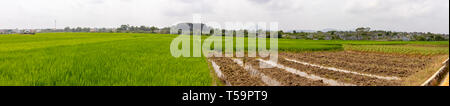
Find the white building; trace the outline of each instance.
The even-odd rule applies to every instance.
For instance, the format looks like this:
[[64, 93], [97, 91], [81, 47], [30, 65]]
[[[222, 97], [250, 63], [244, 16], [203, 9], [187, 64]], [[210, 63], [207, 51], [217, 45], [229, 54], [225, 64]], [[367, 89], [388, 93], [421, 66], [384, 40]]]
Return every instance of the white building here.
[[96, 28], [90, 28], [90, 32], [98, 32], [98, 29]]

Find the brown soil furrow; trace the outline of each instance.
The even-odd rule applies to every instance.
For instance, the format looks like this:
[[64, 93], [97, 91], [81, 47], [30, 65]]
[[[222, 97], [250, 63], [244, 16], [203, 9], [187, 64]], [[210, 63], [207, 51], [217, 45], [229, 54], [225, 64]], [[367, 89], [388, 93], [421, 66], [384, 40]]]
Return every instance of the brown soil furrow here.
[[361, 55], [380, 57], [385, 57], [395, 59], [405, 59], [413, 57], [414, 58], [418, 58], [416, 57], [422, 58], [426, 58], [427, 56], [410, 55], [394, 54], [384, 53], [368, 52], [352, 51], [343, 51], [346, 52], [342, 54], [344, 54], [347, 53], [351, 55]]
[[[384, 57], [362, 57], [364, 56], [358, 57], [350, 55], [338, 56], [331, 57], [319, 56], [314, 56], [314, 55], [311, 57], [318, 58], [323, 58], [336, 61], [342, 61], [354, 63], [373, 63], [371, 64], [377, 63], [376, 65], [383, 67], [388, 67], [393, 66], [401, 68], [417, 68], [415, 69], [423, 68], [421, 69], [425, 68], [425, 65], [426, 61], [420, 60], [421, 61], [410, 59], [412, 60], [404, 59], [391, 59]], [[410, 62], [402, 62], [404, 61], [412, 61]]]
[[304, 77], [313, 80], [318, 80], [323, 82], [331, 86], [357, 86], [352, 84], [340, 82], [335, 80], [321, 77], [313, 74], [309, 74], [305, 72], [282, 65], [275, 61], [266, 60], [260, 59], [256, 59], [258, 60], [265, 63], [266, 64], [270, 65], [268, 66], [273, 66], [284, 70], [285, 71], [298, 75], [302, 77]]
[[[403, 57], [401, 56], [397, 57], [393, 57], [386, 55], [385, 56], [381, 55], [375, 55], [372, 53], [368, 53], [348, 52], [318, 52], [316, 53], [301, 53], [301, 55], [311, 57], [318, 58], [322, 58], [332, 60], [349, 62], [358, 63], [369, 63], [375, 64], [375, 63], [379, 66], [384, 67], [388, 67], [393, 66], [401, 68], [412, 68], [421, 69], [425, 68], [425, 63], [426, 63], [433, 60], [429, 57], [418, 56], [414, 57]], [[294, 55], [296, 54], [289, 53], [284, 54], [287, 55]], [[408, 62], [403, 62], [405, 61], [410, 61]]]
[[357, 75], [349, 73], [345, 73], [336, 71], [333, 71], [316, 67], [312, 66], [305, 65], [290, 61], [285, 60], [283, 59], [279, 59], [279, 63], [290, 67], [304, 71], [308, 73], [335, 80], [342, 82], [355, 84], [359, 86], [385, 86], [400, 85], [400, 84], [399, 80], [385, 80], [372, 77], [363, 76], [361, 75]]
[[317, 81], [302, 77], [298, 75], [293, 74], [282, 70], [283, 69], [275, 68], [260, 68], [260, 62], [254, 58], [245, 58], [244, 61], [247, 64], [251, 65], [254, 69], [258, 70], [262, 73], [263, 73], [269, 77], [270, 77], [278, 81], [283, 85], [288, 86], [329, 86], [326, 84], [322, 81]]
[[266, 84], [259, 79], [262, 79], [257, 76], [253, 76], [247, 71], [243, 68], [233, 62], [234, 61], [228, 58], [210, 58], [210, 60], [214, 61], [219, 67], [220, 65], [220, 70], [221, 70], [224, 77], [223, 76], [223, 80], [224, 80], [233, 86], [266, 86]]
[[[341, 52], [337, 52], [336, 56], [355, 56], [353, 57], [358, 58], [362, 57], [364, 58], [379, 57], [386, 57], [383, 59], [386, 59], [391, 60], [389, 59], [398, 60], [409, 60], [420, 61], [424, 61], [422, 60], [430, 57], [428, 56], [410, 55], [405, 55], [391, 54], [387, 54], [371, 53], [363, 52], [347, 51], [343, 51]], [[379, 58], [375, 58], [373, 59], [377, 59]]]
[[281, 86], [281, 84], [279, 81], [272, 79], [274, 78], [269, 77], [263, 73], [262, 73], [258, 70], [254, 69], [251, 65], [245, 64], [244, 63], [241, 59], [233, 59], [233, 61], [246, 70], [253, 76], [257, 76], [261, 78], [261, 79], [266, 85], [271, 86]]
[[321, 65], [329, 67], [333, 67], [348, 70], [364, 73], [373, 74], [375, 75], [386, 76], [406, 77], [420, 70], [416, 69], [409, 69], [393, 67], [385, 67], [376, 65], [376, 63], [356, 63], [343, 61], [339, 61], [330, 59], [318, 58], [311, 57], [299, 55], [283, 55], [280, 57], [283, 57], [297, 60], [304, 61], [310, 63]]
[[220, 66], [216, 65], [218, 64], [212, 60], [209, 60], [211, 63], [216, 76], [226, 84], [226, 86], [232, 86], [230, 83], [225, 80], [226, 78], [223, 74], [221, 70], [220, 71]]
[[399, 80], [401, 79], [397, 77], [385, 76], [372, 75], [372, 74], [361, 73], [345, 70], [332, 67], [327, 67], [314, 64], [312, 64], [308, 63], [295, 60], [291, 59], [289, 59], [285, 58], [285, 60], [292, 62], [294, 62], [300, 64], [314, 67], [327, 70], [339, 72], [351, 74], [364, 76], [369, 77], [381, 79], [386, 80]]

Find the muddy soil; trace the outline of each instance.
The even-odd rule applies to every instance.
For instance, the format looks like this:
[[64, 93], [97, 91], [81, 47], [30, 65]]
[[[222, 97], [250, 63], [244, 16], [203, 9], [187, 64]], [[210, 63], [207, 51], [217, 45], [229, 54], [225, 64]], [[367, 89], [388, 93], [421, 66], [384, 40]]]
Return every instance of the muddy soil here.
[[[323, 78], [326, 80], [330, 79], [338, 82], [360, 86], [395, 86], [402, 85], [402, 79], [414, 74], [431, 66], [433, 62], [435, 62], [438, 56], [410, 56], [387, 54], [367, 53], [348, 51], [340, 51], [338, 52], [317, 52], [295, 53], [288, 53], [284, 52], [279, 54], [278, 64], [303, 72]], [[310, 79], [287, 71], [285, 69], [277, 68], [261, 68], [259, 58], [250, 58], [233, 58], [243, 60], [244, 67], [238, 64], [231, 58], [208, 58], [217, 64], [225, 77], [223, 81], [235, 86], [267, 86], [267, 81], [261, 78], [266, 77], [282, 86], [329, 86], [329, 84], [321, 80]], [[401, 80], [389, 80], [372, 76], [373, 75], [387, 77], [397, 77]], [[250, 71], [245, 69], [246, 66], [249, 66], [262, 74], [256, 75]], [[345, 72], [328, 69], [324, 67], [330, 67], [349, 71], [354, 73]], [[285, 60], [287, 59], [294, 60], [309, 63], [308, 64]], [[317, 66], [312, 66], [309, 64], [324, 66], [321, 68]]]
[[370, 77], [367, 76], [357, 75], [349, 73], [338, 72], [311, 66], [301, 64], [285, 60], [286, 59], [279, 59], [279, 63], [292, 68], [306, 72], [309, 74], [312, 74], [317, 75], [321, 77], [327, 78], [346, 83], [349, 83], [354, 84], [358, 86], [385, 86], [400, 85], [400, 81], [391, 80], [387, 80]]
[[324, 81], [317, 81], [302, 77], [298, 75], [293, 74], [278, 68], [260, 68], [260, 62], [254, 58], [245, 58], [244, 61], [246, 64], [250, 64], [254, 69], [258, 70], [262, 73], [263, 73], [269, 77], [278, 81], [283, 85], [288, 86], [326, 86], [328, 85], [322, 82]]
[[370, 53], [345, 52], [344, 52], [313, 52], [309, 53], [280, 53], [280, 57], [285, 58], [293, 59], [310, 63], [315, 64], [331, 67], [354, 71], [358, 72], [371, 74], [385, 76], [406, 77], [426, 68], [433, 59], [432, 57], [425, 57], [421, 56], [413, 57], [403, 57], [401, 56], [395, 57], [392, 55], [386, 55]]
[[[395, 65], [397, 67], [405, 68], [409, 68], [418, 66], [421, 68], [426, 67], [422, 64], [426, 62], [432, 61], [432, 58], [428, 56], [408, 56], [396, 55], [398, 56], [387, 54], [366, 53], [358, 52], [353, 52], [349, 51], [347, 52], [326, 52], [310, 53], [304, 54], [310, 56], [317, 58], [324, 58], [331, 59], [344, 60], [357, 63], [379, 63], [376, 65], [385, 66], [391, 66]], [[406, 61], [411, 61], [409, 62], [404, 62]]]

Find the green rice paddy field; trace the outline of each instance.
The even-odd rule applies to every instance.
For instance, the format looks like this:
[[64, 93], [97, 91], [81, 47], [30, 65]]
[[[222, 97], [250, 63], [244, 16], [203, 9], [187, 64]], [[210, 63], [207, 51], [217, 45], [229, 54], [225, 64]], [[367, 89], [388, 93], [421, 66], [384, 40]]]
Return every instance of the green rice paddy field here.
[[[170, 47], [171, 41], [179, 35], [147, 34], [121, 33], [39, 33], [35, 35], [22, 35], [18, 34], [0, 35], [0, 86], [209, 86], [214, 85], [215, 81], [211, 74], [210, 67], [205, 57], [195, 58], [184, 57], [178, 58], [173, 57], [170, 52]], [[347, 50], [371, 52], [425, 55], [449, 54], [449, 41], [435, 42], [418, 42], [414, 41], [410, 42], [396, 41], [321, 41], [305, 40], [279, 39], [278, 43], [280, 51], [298, 52], [311, 51], [332, 51]]]

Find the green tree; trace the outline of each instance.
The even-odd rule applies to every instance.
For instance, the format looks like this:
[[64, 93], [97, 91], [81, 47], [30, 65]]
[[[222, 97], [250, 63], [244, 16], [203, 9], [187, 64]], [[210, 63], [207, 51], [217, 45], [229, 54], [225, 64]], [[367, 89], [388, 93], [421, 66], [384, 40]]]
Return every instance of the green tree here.
[[244, 37], [248, 37], [249, 33], [248, 30], [244, 30]]
[[81, 27], [77, 27], [74, 32], [82, 32], [82, 28]]
[[142, 31], [148, 31], [148, 28], [145, 26], [143, 25], [139, 27], [139, 30]]
[[369, 35], [368, 34], [371, 28], [367, 27], [368, 28], [362, 27], [360, 27], [356, 29], [357, 35], [357, 40], [361, 40], [363, 36], [364, 37]]
[[284, 34], [283, 30], [281, 30], [277, 32], [278, 34], [278, 38], [282, 38], [283, 34]]
[[128, 31], [130, 26], [128, 25], [122, 25], [117, 29], [119, 32]]
[[153, 33], [157, 32], [155, 31], [160, 29], [154, 26], [153, 26], [151, 27], [150, 28], [151, 32]]
[[72, 30], [71, 31], [70, 27], [65, 27], [64, 30], [66, 32], [71, 32]]

